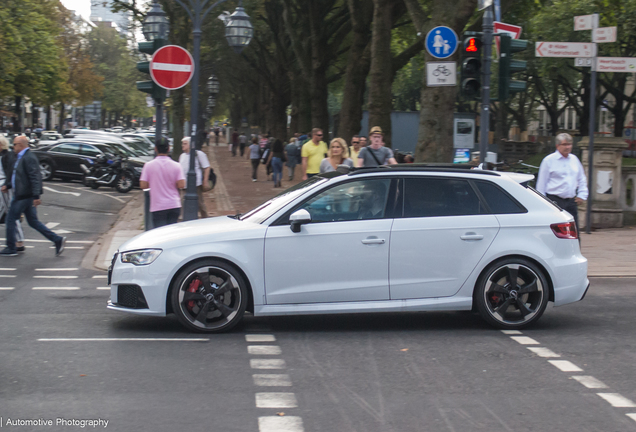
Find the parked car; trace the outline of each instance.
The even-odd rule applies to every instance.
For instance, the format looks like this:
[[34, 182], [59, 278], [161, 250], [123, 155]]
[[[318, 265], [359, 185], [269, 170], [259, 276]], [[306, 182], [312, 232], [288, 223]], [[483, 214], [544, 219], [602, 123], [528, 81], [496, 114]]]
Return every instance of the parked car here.
[[62, 135], [55, 131], [43, 131], [37, 144], [37, 148], [42, 147], [49, 145], [54, 144], [63, 139]]
[[237, 324], [247, 309], [257, 316], [378, 312], [477, 310], [488, 323], [503, 329], [521, 329], [539, 320], [550, 300], [558, 306], [582, 300], [589, 286], [586, 259], [581, 255], [574, 217], [526, 185], [532, 175], [489, 171], [423, 167], [411, 164], [318, 175], [289, 189], [246, 214], [191, 221], [147, 231], [122, 245], [113, 257], [108, 282], [112, 289], [108, 309], [143, 315], [158, 316], [174, 313], [182, 324], [193, 331], [214, 332], [226, 330]]
[[55, 177], [73, 179], [82, 179], [86, 173], [79, 167], [87, 158], [94, 161], [98, 156], [103, 155], [109, 156], [118, 155], [122, 155], [127, 159], [127, 163], [132, 169], [135, 175], [135, 186], [138, 186], [141, 173], [145, 161], [125, 153], [116, 143], [111, 143], [95, 141], [88, 139], [65, 139], [56, 144], [32, 150], [37, 157], [40, 163], [40, 169], [43, 180], [49, 180]]

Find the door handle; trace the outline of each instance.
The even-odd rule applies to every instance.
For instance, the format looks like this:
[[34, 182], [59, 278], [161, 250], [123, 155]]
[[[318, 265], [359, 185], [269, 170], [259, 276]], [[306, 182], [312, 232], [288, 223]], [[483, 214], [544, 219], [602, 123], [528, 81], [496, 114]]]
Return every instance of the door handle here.
[[369, 238], [361, 240], [362, 243], [366, 245], [373, 244], [383, 244], [385, 243], [385, 239], [373, 238]]
[[476, 240], [482, 240], [484, 237], [485, 236], [474, 233], [467, 233], [459, 237], [463, 240], [469, 241]]

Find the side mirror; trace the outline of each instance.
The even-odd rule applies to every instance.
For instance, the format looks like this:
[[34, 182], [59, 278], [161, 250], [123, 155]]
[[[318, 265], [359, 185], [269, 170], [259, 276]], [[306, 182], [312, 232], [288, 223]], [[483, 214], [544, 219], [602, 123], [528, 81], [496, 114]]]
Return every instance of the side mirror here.
[[311, 216], [309, 212], [304, 209], [300, 209], [290, 215], [290, 223], [291, 223], [290, 227], [292, 232], [296, 233], [300, 232], [302, 225], [311, 222]]

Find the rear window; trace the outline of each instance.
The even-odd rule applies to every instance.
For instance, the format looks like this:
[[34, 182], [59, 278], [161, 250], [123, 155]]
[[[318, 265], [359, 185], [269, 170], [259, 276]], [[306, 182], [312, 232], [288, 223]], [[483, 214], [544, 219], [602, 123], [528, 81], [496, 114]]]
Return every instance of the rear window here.
[[507, 214], [524, 213], [528, 211], [515, 200], [506, 192], [493, 183], [484, 181], [476, 181], [475, 184], [484, 198], [488, 206], [493, 214]]

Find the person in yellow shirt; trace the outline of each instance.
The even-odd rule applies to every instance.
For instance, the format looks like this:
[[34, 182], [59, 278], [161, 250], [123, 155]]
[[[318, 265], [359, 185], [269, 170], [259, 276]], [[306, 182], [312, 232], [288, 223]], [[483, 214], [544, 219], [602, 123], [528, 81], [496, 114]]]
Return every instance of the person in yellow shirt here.
[[304, 144], [301, 151], [303, 174], [302, 180], [306, 180], [320, 173], [320, 165], [328, 151], [327, 145], [323, 140], [322, 142], [323, 132], [321, 128], [314, 128], [312, 131], [312, 139]]
[[354, 166], [354, 167], [358, 167], [358, 154], [360, 150], [361, 146], [361, 139], [362, 138], [357, 135], [352, 136], [351, 144], [353, 144], [349, 148], [349, 152], [350, 156], [349, 157], [353, 160]]

